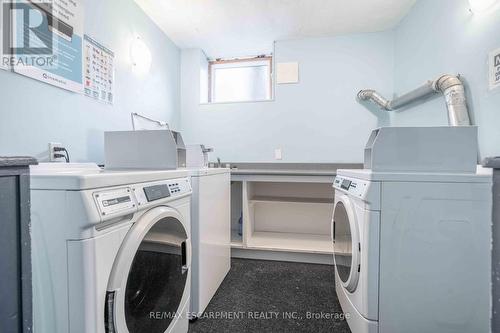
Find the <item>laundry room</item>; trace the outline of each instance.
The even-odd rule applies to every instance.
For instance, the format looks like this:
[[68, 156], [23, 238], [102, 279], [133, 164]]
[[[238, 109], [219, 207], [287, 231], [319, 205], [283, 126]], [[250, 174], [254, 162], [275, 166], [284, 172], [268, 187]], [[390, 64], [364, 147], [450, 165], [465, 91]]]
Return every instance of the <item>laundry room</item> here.
[[500, 332], [500, 6], [499, 0], [155, 0], [0, 0], [0, 287], [0, 333], [207, 333], [211, 332], [476, 333]]

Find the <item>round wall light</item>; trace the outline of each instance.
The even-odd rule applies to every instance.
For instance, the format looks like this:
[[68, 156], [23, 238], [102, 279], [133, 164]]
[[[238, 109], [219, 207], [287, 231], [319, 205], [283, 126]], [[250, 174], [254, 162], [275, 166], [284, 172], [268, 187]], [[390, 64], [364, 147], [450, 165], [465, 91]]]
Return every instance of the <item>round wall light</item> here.
[[470, 10], [474, 13], [479, 13], [484, 12], [488, 10], [494, 6], [496, 4], [498, 4], [499, 0], [469, 0], [470, 8]]
[[146, 72], [150, 69], [152, 61], [152, 57], [151, 52], [148, 47], [141, 38], [142, 37], [137, 36], [133, 40], [130, 47], [130, 56], [132, 64], [137, 71], [142, 72]]

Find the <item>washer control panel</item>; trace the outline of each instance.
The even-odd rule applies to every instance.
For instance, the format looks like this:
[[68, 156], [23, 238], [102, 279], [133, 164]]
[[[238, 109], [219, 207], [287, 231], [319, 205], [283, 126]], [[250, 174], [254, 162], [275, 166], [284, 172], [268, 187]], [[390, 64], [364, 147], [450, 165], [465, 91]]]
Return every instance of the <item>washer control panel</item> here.
[[360, 180], [355, 180], [340, 176], [337, 176], [334, 181], [334, 188], [348, 193], [353, 196], [362, 198], [366, 192], [368, 188], [368, 183]]

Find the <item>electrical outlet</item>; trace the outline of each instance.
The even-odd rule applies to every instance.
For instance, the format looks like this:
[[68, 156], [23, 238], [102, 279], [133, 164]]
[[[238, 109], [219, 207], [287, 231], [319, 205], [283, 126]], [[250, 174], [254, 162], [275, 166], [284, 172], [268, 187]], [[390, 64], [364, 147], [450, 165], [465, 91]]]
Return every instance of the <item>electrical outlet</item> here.
[[48, 144], [49, 160], [51, 162], [55, 162], [62, 161], [62, 158], [57, 158], [56, 159], [55, 154], [60, 154], [60, 152], [56, 152], [55, 149], [56, 148], [64, 148], [64, 146], [60, 143], [56, 143], [52, 142]]
[[277, 160], [282, 160], [282, 149], [280, 148], [276, 148], [274, 152], [275, 158]]

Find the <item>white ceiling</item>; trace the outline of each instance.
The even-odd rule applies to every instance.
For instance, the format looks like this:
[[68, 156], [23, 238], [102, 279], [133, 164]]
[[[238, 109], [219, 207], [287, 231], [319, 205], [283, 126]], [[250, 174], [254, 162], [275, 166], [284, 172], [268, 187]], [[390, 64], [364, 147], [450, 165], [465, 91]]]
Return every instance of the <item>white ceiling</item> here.
[[139, 5], [180, 48], [201, 48], [211, 58], [258, 55], [272, 52], [273, 41], [279, 40], [338, 35], [343, 34], [380, 31], [392, 28], [408, 13], [416, 0], [135, 0]]

